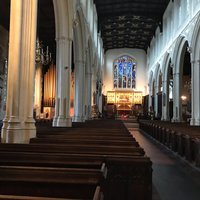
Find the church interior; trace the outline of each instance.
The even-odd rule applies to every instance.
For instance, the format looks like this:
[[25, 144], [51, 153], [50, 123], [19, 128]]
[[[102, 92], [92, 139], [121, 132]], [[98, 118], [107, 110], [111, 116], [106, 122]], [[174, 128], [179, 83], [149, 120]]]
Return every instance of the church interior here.
[[38, 0], [0, 0], [0, 7], [0, 172], [0, 199], [21, 200], [90, 200], [199, 200], [200, 196], [200, 52], [200, 0]]

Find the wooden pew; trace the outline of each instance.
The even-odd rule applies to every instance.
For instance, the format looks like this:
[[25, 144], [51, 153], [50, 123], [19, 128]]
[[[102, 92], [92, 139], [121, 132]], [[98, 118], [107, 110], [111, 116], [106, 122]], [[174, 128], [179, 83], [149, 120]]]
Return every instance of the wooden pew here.
[[[108, 181], [112, 181], [112, 177], [118, 177], [120, 171], [122, 170], [123, 172], [120, 176], [128, 182], [130, 177], [125, 174], [129, 171], [134, 171], [136, 178], [132, 177], [133, 182], [131, 187], [135, 190], [134, 196], [140, 196], [135, 200], [143, 200], [141, 199], [150, 200], [151, 196], [149, 192], [149, 186], [146, 188], [147, 185], [151, 185], [151, 161], [146, 157], [139, 155], [140, 156], [126, 155], [114, 155], [108, 156], [104, 155], [86, 154], [88, 155], [81, 154], [77, 155], [61, 153], [52, 153], [54, 152], [46, 153], [38, 153], [33, 151], [31, 152], [15, 151], [17, 152], [1, 152], [5, 155], [0, 157], [1, 162], [2, 161], [1, 165], [6, 163], [8, 165], [14, 165], [16, 161], [20, 165], [42, 166], [61, 167], [66, 165], [66, 167], [74, 167], [78, 165], [79, 167], [84, 165], [89, 167], [88, 163], [92, 160], [98, 167], [99, 161], [103, 162], [105, 161], [107, 169], [107, 176], [110, 177]], [[116, 200], [122, 200], [120, 199], [124, 194], [133, 195], [129, 190], [128, 188], [124, 187], [117, 191], [112, 186], [112, 182], [109, 189], [104, 195], [106, 199], [110, 200], [110, 195], [118, 194], [119, 198], [116, 198]], [[140, 190], [136, 189], [138, 184], [139, 179], [138, 181], [137, 177], [140, 177], [144, 184], [140, 186], [144, 192], [145, 188], [147, 189], [148, 198], [140, 198], [141, 188]], [[115, 180], [116, 185], [121, 183]], [[85, 164], [80, 164], [82, 161], [83, 163], [86, 158]], [[143, 174], [144, 170], [150, 173], [144, 173]], [[11, 161], [8, 160], [11, 155]], [[114, 164], [113, 159], [116, 159]], [[15, 161], [12, 160], [14, 156]], [[4, 163], [2, 158], [2, 157], [4, 158]], [[107, 188], [109, 184], [105, 187]], [[21, 163], [18, 161], [21, 160]]]
[[[113, 199], [118, 200], [126, 199], [145, 200], [151, 200], [151, 188], [152, 182], [151, 178], [152, 174], [151, 163], [150, 159], [146, 157], [142, 148], [138, 147], [138, 145], [127, 130], [121, 122], [116, 123], [112, 121], [108, 122], [103, 121], [98, 124], [91, 122], [86, 123], [86, 125], [78, 125], [79, 129], [75, 128], [68, 128], [66, 132], [66, 128], [57, 128], [55, 129], [49, 128], [49, 132], [44, 132], [48, 126], [40, 128], [37, 135], [39, 137], [31, 141], [35, 142], [28, 145], [24, 144], [4, 144], [0, 145], [0, 166], [7, 165], [7, 167], [12, 166], [16, 168], [16, 166], [20, 167], [24, 166], [28, 167], [51, 168], [59, 170], [66, 167], [67, 168], [86, 170], [90, 169], [97, 170], [101, 164], [105, 162], [106, 168], [106, 180], [100, 185], [101, 189], [104, 193], [104, 200], [109, 200]], [[90, 200], [95, 197], [100, 195], [90, 195]], [[58, 142], [53, 144], [53, 139]], [[97, 184], [96, 190], [97, 192], [98, 185]]]
[[42, 197], [38, 197], [28, 196], [12, 195], [0, 195], [0, 200], [72, 200], [70, 199], [62, 198], [58, 198]]
[[[85, 135], [74, 135], [76, 134], [72, 135], [67, 135], [68, 134], [64, 135], [59, 135], [59, 138], [62, 139], [68, 139], [85, 140], [89, 139], [98, 140], [109, 140], [113, 141], [111, 140], [120, 141], [133, 141], [136, 140], [131, 137], [112, 136], [102, 136], [101, 134], [97, 135], [89, 135], [91, 136]], [[57, 137], [56, 135], [38, 135], [37, 138], [53, 138], [53, 139]]]
[[1, 165], [28, 166], [49, 167], [57, 167], [65, 168], [63, 167], [78, 168], [91, 168], [95, 169], [100, 168], [102, 164], [105, 160], [103, 156], [98, 156], [91, 154], [79, 154], [59, 153], [47, 153], [27, 152], [11, 152], [5, 151], [0, 153], [0, 167]]
[[199, 167], [200, 165], [200, 147], [199, 143], [200, 139], [200, 127], [190, 126], [186, 123], [174, 123], [159, 121], [153, 121], [141, 120], [140, 123], [140, 128], [147, 132], [145, 133], [150, 133], [151, 128], [149, 127], [156, 127], [155, 131], [154, 132], [158, 131], [158, 126], [159, 126], [167, 130], [166, 133], [166, 146], [173, 150], [173, 151], [178, 152], [179, 155], [183, 157], [187, 160]]
[[0, 157], [0, 166], [2, 165], [17, 166], [28, 166], [49, 167], [54, 167], [58, 168], [59, 167], [64, 168], [62, 167], [79, 168], [91, 168], [95, 169], [100, 168], [101, 164], [105, 162], [107, 158], [113, 158], [124, 159], [124, 158], [133, 160], [139, 160], [146, 159], [146, 157], [135, 155], [136, 156], [132, 155], [131, 156], [127, 155], [114, 155], [110, 156], [102, 155], [87, 154], [83, 154], [55, 153], [48, 153], [26, 152], [9, 152], [5, 151], [7, 152], [1, 152]]
[[0, 153], [1, 151], [14, 152], [34, 152], [55, 153], [77, 153], [84, 154], [105, 155], [127, 155], [131, 156], [136, 155], [143, 156], [145, 153], [143, 149], [139, 147], [131, 146], [119, 146], [89, 145], [69, 145], [59, 144], [61, 145], [53, 144], [4, 144], [0, 144]]
[[103, 164], [101, 168], [102, 169], [63, 168], [38, 167], [10, 166], [0, 166], [0, 194], [7, 195], [11, 195], [32, 196], [61, 198], [82, 199], [93, 199], [93, 197], [97, 198], [97, 193], [96, 188], [100, 185], [104, 178], [105, 174], [105, 164]]
[[[103, 192], [106, 187], [105, 199], [113, 199], [120, 200], [124, 194], [130, 195], [139, 196], [133, 198], [139, 200], [146, 199], [151, 199], [151, 193], [150, 195], [151, 186], [150, 188], [151, 182], [151, 162], [148, 157], [134, 156], [136, 157], [130, 156], [113, 156], [109, 157], [101, 156], [96, 157], [95, 155], [66, 155], [68, 156], [61, 154], [59, 159], [55, 157], [59, 156], [45, 153], [41, 154], [35, 153], [36, 154], [31, 153], [17, 152], [13, 155], [9, 152], [5, 152], [4, 159], [4, 163], [1, 155], [1, 161], [0, 165], [7, 163], [7, 165], [13, 165], [17, 162], [18, 165], [22, 165], [41, 166], [41, 165], [57, 167], [61, 167], [66, 165], [66, 167], [74, 166], [73, 162], [80, 166], [80, 162], [84, 162], [84, 158], [96, 161], [98, 166], [99, 160], [105, 161], [107, 169], [107, 178], [105, 182], [103, 188]], [[131, 187], [120, 187], [122, 189], [117, 188], [117, 193], [115, 186], [118, 187], [117, 185], [121, 185], [124, 181], [131, 183]], [[148, 195], [148, 198], [140, 195], [142, 188], [142, 194]], [[142, 181], [143, 185], [138, 186], [138, 182]], [[133, 176], [130, 172], [130, 176], [129, 177], [129, 171], [135, 174]], [[19, 160], [20, 156], [22, 161], [20, 164]], [[131, 193], [131, 190], [133, 190], [136, 192]], [[137, 187], [141, 187], [139, 191]], [[84, 164], [88, 167], [87, 163]], [[115, 196], [116, 192], [118, 197]], [[46, 155], [46, 161], [44, 159]], [[9, 157], [12, 159], [9, 161]], [[78, 162], [78, 158], [81, 159]], [[121, 178], [123, 180], [121, 183]], [[114, 186], [112, 181], [114, 181]], [[112, 196], [114, 198], [109, 198]], [[14, 157], [15, 162], [13, 160]], [[56, 164], [54, 163], [59, 162]], [[119, 179], [117, 178], [122, 177]], [[59, 170], [59, 168], [56, 169]]]
[[[67, 132], [83, 134], [88, 133], [93, 134], [98, 133], [114, 135], [121, 135], [130, 134], [130, 132], [128, 130], [124, 129], [117, 129], [99, 128], [70, 128], [54, 127], [45, 127], [43, 128], [38, 128], [40, 129], [36, 132], [39, 134], [47, 134], [56, 133], [61, 134], [64, 132], [68, 133]], [[48, 133], [47, 131], [48, 129]]]
[[99, 139], [89, 139], [91, 138], [85, 139], [86, 138], [79, 140], [81, 139], [77, 140], [76, 138], [72, 138], [68, 139], [67, 137], [65, 138], [61, 138], [58, 136], [53, 136], [55, 137], [34, 138], [30, 139], [30, 143], [38, 143], [55, 144], [75, 144], [96, 145], [106, 145], [123, 146], [128, 146], [132, 145], [136, 147], [139, 147], [139, 143], [134, 140], [106, 140], [106, 137], [105, 140]]
[[121, 159], [110, 157], [112, 158], [107, 158], [106, 163], [108, 170], [106, 180], [104, 187], [105, 199], [108, 200], [120, 200], [124, 199], [131, 200], [131, 199], [138, 200], [151, 200], [152, 198], [152, 170], [151, 165], [152, 165], [151, 161], [147, 158], [142, 158], [138, 159], [132, 158], [121, 158]]

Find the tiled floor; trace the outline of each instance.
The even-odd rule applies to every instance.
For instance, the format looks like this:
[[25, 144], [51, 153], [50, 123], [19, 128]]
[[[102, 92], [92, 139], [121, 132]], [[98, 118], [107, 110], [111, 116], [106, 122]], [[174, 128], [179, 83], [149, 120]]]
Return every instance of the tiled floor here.
[[200, 170], [196, 169], [192, 167], [176, 155], [155, 141], [151, 139], [146, 135], [139, 132], [137, 128], [137, 124], [129, 123], [126, 122], [127, 127], [130, 128], [131, 132], [136, 139], [139, 143], [141, 147], [143, 147], [146, 153], [151, 159], [153, 163], [153, 200], [200, 200]]

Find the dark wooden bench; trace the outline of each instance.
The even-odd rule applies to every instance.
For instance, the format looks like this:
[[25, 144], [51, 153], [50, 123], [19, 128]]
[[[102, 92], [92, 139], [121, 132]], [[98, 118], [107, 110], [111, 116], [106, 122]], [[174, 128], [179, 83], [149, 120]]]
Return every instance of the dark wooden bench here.
[[[102, 136], [101, 134], [97, 135], [89, 135], [91, 136], [85, 135], [70, 135], [64, 134], [66, 135], [59, 135], [59, 138], [62, 139], [73, 139], [82, 140], [86, 139], [103, 140], [108, 140], [127, 141], [131, 141], [136, 140], [134, 139], [130, 136], [131, 137], [117, 136]], [[58, 136], [56, 135], [37, 135], [37, 138], [55, 138]]]
[[[12, 195], [0, 195], [0, 200], [72, 200], [72, 198], [68, 199], [70, 198], [56, 198], [36, 196], [38, 197], [31, 196], [27, 196], [13, 195]], [[95, 190], [95, 192], [92, 199], [90, 200], [102, 200], [103, 198], [103, 194], [102, 194], [100, 186], [97, 186]], [[77, 199], [73, 198], [73, 200], [79, 200], [81, 199]]]
[[[68, 133], [69, 132], [73, 133], [86, 134], [84, 133], [93, 134], [98, 133], [114, 135], [119, 135], [130, 134], [128, 130], [126, 129], [117, 129], [99, 128], [71, 128], [53, 127], [45, 127], [42, 129], [40, 128], [37, 132], [37, 133], [42, 134], [60, 133], [62, 134], [64, 132]], [[48, 131], [48, 132], [45, 131], [49, 130]]]
[[159, 138], [155, 136], [157, 132], [159, 133], [161, 138], [163, 138], [161, 142], [184, 158], [197, 166], [200, 166], [200, 147], [199, 143], [200, 139], [200, 127], [190, 126], [186, 123], [172, 123], [168, 122], [158, 121], [140, 120], [140, 128], [152, 136], [156, 139], [159, 140]]
[[67, 137], [65, 138], [61, 138], [58, 136], [53, 136], [55, 137], [34, 138], [30, 139], [30, 143], [36, 143], [57, 144], [75, 144], [96, 145], [105, 145], [124, 146], [128, 146], [132, 145], [138, 147], [139, 147], [139, 143], [134, 140], [106, 140], [106, 137], [105, 140], [99, 139], [89, 139], [91, 138], [85, 139], [87, 138], [77, 140], [76, 138], [72, 138], [68, 139]]
[[[150, 159], [146, 157], [143, 149], [139, 147], [125, 127], [120, 121], [114, 122], [116, 121], [100, 121], [98, 124], [93, 122], [86, 122], [86, 124], [76, 124], [74, 128], [51, 128], [47, 129], [49, 125], [48, 123], [43, 127], [39, 127], [37, 138], [31, 140], [32, 144], [0, 144], [0, 166], [4, 166], [17, 168], [17, 167], [34, 169], [34, 167], [40, 169], [56, 169], [62, 172], [62, 169], [71, 168], [79, 170], [98, 170], [103, 162], [105, 165], [105, 172], [106, 179], [104, 179], [103, 184], [98, 184], [94, 186], [89, 198], [90, 199], [95, 198], [94, 190], [95, 188], [97, 199], [101, 193], [98, 186], [100, 186], [100, 190], [104, 192], [104, 200], [109, 200], [113, 199], [118, 200], [126, 199], [145, 200], [152, 200], [152, 193], [151, 189], [152, 185], [152, 171]], [[76, 193], [75, 189], [72, 193]], [[39, 192], [36, 196], [40, 196]], [[44, 183], [44, 188], [46, 187]]]
[[93, 199], [97, 186], [101, 185], [104, 178], [105, 170], [105, 165], [103, 164], [101, 168], [102, 169], [70, 168], [34, 167], [30, 166], [0, 166], [0, 194], [9, 195], [18, 195], [48, 197], [70, 198], [75, 199]]
[[105, 155], [139, 155], [143, 156], [144, 155], [144, 151], [142, 148], [133, 146], [119, 146], [89, 145], [71, 145], [59, 144], [61, 145], [53, 144], [0, 144], [0, 153], [1, 151], [14, 152], [34, 152], [55, 153], [77, 153], [84, 154]]
[[[28, 196], [12, 195], [0, 195], [0, 200], [72, 200], [70, 199], [62, 198], [58, 198], [42, 197], [38, 197]], [[94, 198], [92, 199], [94, 200]]]

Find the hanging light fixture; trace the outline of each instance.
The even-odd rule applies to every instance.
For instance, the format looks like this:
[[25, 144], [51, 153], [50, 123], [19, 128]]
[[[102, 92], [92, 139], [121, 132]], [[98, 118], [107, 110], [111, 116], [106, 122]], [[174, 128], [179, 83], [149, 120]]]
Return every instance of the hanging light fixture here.
[[43, 65], [47, 65], [52, 61], [51, 54], [49, 51], [48, 46], [46, 48], [46, 53], [43, 49], [43, 46], [39, 40], [39, 38], [37, 38], [36, 41], [36, 52], [35, 59], [36, 63], [41, 63]]

